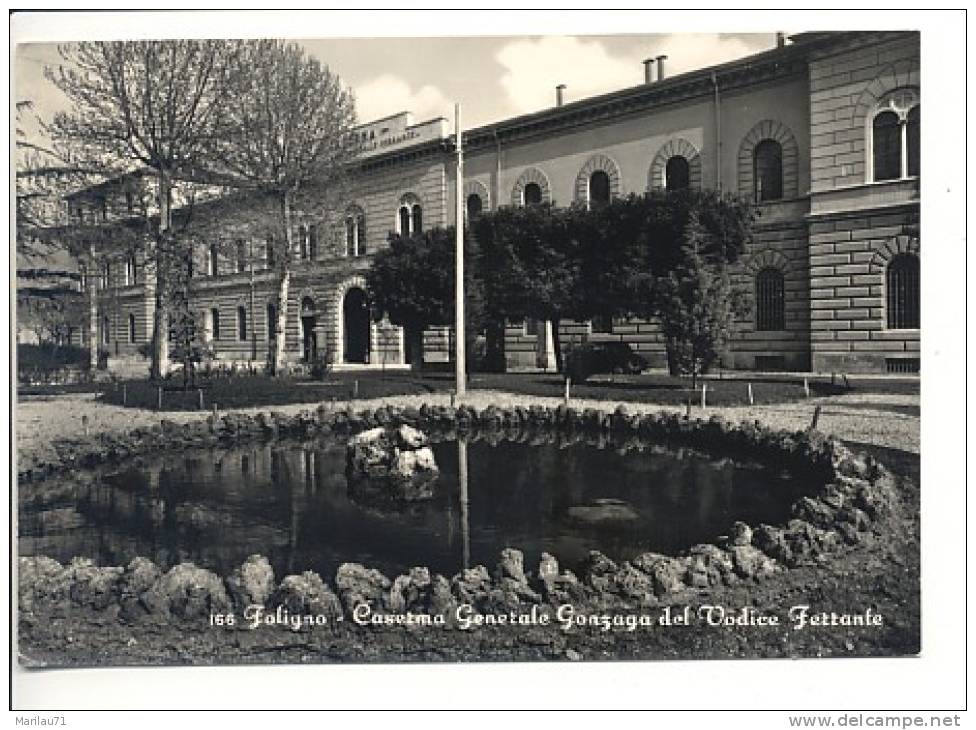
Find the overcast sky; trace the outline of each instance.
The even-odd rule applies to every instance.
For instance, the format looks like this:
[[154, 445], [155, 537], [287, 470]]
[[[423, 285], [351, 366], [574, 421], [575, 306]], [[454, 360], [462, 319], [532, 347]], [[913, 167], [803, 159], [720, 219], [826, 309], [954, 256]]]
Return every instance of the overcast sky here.
[[[773, 47], [774, 33], [757, 34], [691, 34], [410, 38], [331, 38], [299, 41], [309, 52], [331, 67], [355, 91], [359, 119], [364, 122], [405, 110], [414, 112], [417, 122], [441, 115], [452, 119], [454, 101], [461, 102], [466, 128], [545, 108], [554, 104], [554, 86], [565, 83], [567, 102], [642, 83], [643, 75], [642, 59], [666, 53], [668, 75], [727, 61]], [[39, 114], [46, 119], [66, 105], [63, 97], [43, 76], [44, 66], [62, 63], [55, 43], [19, 44], [15, 58], [15, 95], [18, 100], [32, 99]]]

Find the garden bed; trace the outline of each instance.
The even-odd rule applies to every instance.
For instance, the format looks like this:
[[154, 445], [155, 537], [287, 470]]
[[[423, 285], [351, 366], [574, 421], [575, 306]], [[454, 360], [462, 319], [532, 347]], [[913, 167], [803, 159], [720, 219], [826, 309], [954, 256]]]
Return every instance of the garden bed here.
[[[214, 403], [222, 410], [280, 406], [313, 402], [452, 392], [455, 387], [453, 374], [422, 372], [370, 372], [332, 373], [323, 381], [286, 377], [274, 378], [262, 375], [202, 378], [184, 390], [180, 379], [155, 383], [144, 380], [119, 382], [99, 387], [102, 402], [123, 406], [123, 388], [126, 407], [168, 411], [200, 410], [199, 388], [204, 390], [204, 410], [211, 410]], [[692, 390], [690, 379], [652, 373], [640, 375], [595, 376], [584, 384], [571, 387], [571, 398], [668, 405], [701, 405], [701, 384], [706, 384], [706, 403], [711, 407], [749, 405], [750, 385], [755, 406], [800, 401], [808, 398], [803, 376], [737, 373], [729, 378], [710, 377]], [[552, 373], [474, 373], [468, 380], [469, 389], [492, 390], [524, 395], [562, 398], [565, 393], [565, 380], [561, 375]], [[806, 377], [810, 398], [850, 393], [918, 394], [918, 378], [886, 379], [841, 379], [828, 376]], [[164, 390], [162, 405], [159, 409], [158, 389], [161, 385]]]

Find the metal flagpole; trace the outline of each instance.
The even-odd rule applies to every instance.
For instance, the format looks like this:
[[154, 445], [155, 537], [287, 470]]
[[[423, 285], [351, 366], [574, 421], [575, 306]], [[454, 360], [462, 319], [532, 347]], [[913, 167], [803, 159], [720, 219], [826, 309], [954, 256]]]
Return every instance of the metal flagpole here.
[[459, 397], [465, 395], [466, 377], [465, 353], [464, 284], [464, 258], [463, 241], [464, 237], [463, 184], [463, 160], [460, 103], [455, 103], [455, 123], [457, 158], [456, 185], [456, 209], [455, 213], [456, 243], [456, 317], [455, 329], [456, 393]]

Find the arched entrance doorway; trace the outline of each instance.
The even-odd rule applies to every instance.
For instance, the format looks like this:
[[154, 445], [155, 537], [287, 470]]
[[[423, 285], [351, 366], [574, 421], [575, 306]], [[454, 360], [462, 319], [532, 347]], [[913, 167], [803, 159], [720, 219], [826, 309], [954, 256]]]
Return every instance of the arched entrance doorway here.
[[300, 314], [301, 320], [302, 342], [302, 356], [304, 362], [311, 362], [315, 361], [317, 357], [316, 318], [316, 313], [314, 301], [309, 297], [304, 297], [301, 302], [301, 309]]
[[370, 336], [370, 321], [368, 304], [365, 291], [358, 287], [352, 287], [346, 293], [343, 300], [343, 344], [344, 362], [366, 364], [369, 360]]

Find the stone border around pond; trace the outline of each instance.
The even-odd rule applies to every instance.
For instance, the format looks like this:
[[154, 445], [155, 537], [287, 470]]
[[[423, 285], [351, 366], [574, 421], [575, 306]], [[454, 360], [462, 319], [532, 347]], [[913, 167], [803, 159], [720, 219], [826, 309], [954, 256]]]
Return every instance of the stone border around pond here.
[[713, 544], [697, 544], [680, 557], [647, 552], [619, 565], [598, 551], [591, 552], [577, 575], [561, 568], [554, 557], [544, 553], [537, 569], [526, 571], [520, 550], [505, 548], [492, 573], [481, 564], [448, 578], [418, 566], [392, 580], [375, 570], [352, 562], [341, 565], [331, 586], [313, 571], [287, 576], [278, 584], [267, 558], [255, 554], [231, 575], [223, 577], [187, 562], [163, 572], [149, 560], [138, 556], [125, 567], [97, 567], [87, 558], [75, 558], [68, 566], [46, 557], [20, 557], [18, 606], [23, 613], [65, 603], [118, 612], [119, 620], [134, 621], [149, 617], [184, 620], [260, 606], [298, 616], [318, 616], [327, 621], [353, 617], [357, 606], [368, 605], [373, 612], [451, 616], [458, 605], [467, 604], [481, 614], [514, 612], [535, 604], [639, 608], [673, 603], [697, 591], [716, 589], [741, 581], [763, 579], [785, 569], [825, 559], [831, 553], [857, 544], [889, 517], [896, 504], [893, 476], [872, 457], [854, 453], [837, 440], [815, 431], [779, 432], [754, 421], [733, 425], [721, 419], [691, 420], [672, 413], [632, 414], [622, 405], [612, 412], [534, 406], [508, 409], [434, 406], [409, 407], [383, 406], [371, 411], [334, 410], [325, 405], [289, 417], [276, 413], [251, 415], [235, 413], [181, 425], [165, 420], [158, 426], [121, 435], [103, 434], [88, 439], [59, 442], [60, 460], [19, 474], [20, 486], [80, 469], [93, 469], [160, 452], [238, 444], [259, 440], [353, 434], [372, 427], [405, 424], [431, 431], [436, 438], [502, 436], [516, 432], [595, 436], [625, 448], [635, 445], [663, 445], [749, 459], [816, 478], [823, 485], [816, 495], [801, 498], [792, 507], [793, 518], [781, 526], [736, 524]]

